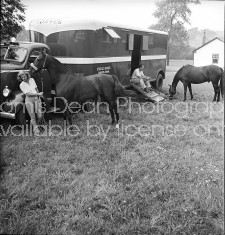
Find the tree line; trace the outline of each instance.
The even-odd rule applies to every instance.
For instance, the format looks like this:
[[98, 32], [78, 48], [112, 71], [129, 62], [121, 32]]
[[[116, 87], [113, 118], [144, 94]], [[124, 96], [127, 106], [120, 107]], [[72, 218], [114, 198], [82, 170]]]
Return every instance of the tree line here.
[[189, 39], [187, 30], [184, 25], [185, 23], [190, 24], [190, 17], [191, 15], [190, 4], [200, 4], [200, 0], [157, 0], [156, 3], [156, 10], [153, 14], [158, 20], [157, 24], [151, 26], [151, 28], [161, 30], [168, 32], [168, 37], [167, 60], [167, 65], [169, 65], [169, 59], [176, 57], [183, 57], [186, 53], [190, 55], [191, 49], [189, 43]]

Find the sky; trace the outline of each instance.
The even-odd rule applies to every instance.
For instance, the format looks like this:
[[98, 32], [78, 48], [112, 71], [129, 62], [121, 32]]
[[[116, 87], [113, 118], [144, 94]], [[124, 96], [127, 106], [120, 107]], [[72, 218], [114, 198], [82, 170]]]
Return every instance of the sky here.
[[[27, 30], [31, 20], [44, 18], [69, 17], [85, 18], [90, 17], [96, 20], [100, 20], [110, 22], [117, 24], [129, 25], [134, 27], [147, 28], [151, 25], [157, 23], [157, 19], [153, 17], [153, 14], [156, 9], [155, 4], [155, 0], [20, 0], [28, 8], [25, 12], [26, 20], [24, 24]], [[191, 4], [190, 8], [192, 12], [190, 19], [191, 21], [191, 25], [186, 25], [187, 29], [197, 27], [200, 29], [206, 29], [224, 31], [224, 19], [225, 1], [201, 1], [201, 4], [197, 5]]]

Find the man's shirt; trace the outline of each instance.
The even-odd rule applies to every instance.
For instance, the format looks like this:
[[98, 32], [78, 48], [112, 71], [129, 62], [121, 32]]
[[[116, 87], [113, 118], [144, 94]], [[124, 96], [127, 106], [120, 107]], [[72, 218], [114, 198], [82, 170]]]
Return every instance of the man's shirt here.
[[141, 72], [139, 68], [138, 68], [136, 69], [135, 69], [133, 73], [131, 78], [138, 78], [145, 77], [144, 73], [143, 72], [142, 70]]

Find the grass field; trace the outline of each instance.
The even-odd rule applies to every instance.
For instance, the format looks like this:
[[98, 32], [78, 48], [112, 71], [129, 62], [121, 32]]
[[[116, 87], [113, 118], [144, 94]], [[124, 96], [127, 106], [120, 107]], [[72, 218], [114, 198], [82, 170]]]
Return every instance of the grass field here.
[[[224, 142], [223, 115], [224, 111], [223, 102], [213, 103], [213, 89], [209, 83], [193, 86], [194, 100], [190, 101], [188, 92], [187, 102], [183, 102], [183, 86], [179, 83], [175, 99], [171, 101], [167, 100], [158, 105], [150, 103], [132, 103], [125, 99], [119, 108], [121, 122], [119, 131], [110, 126], [110, 116], [103, 107], [101, 114], [93, 113], [80, 113], [74, 116], [74, 131], [66, 130], [63, 126], [63, 119], [59, 116], [50, 117], [49, 129], [44, 131], [42, 136], [33, 137], [28, 131], [26, 136], [20, 136], [22, 131], [11, 129], [6, 122], [1, 130], [1, 150], [4, 162], [4, 171], [1, 177], [0, 200], [0, 234], [74, 234], [78, 235], [93, 234], [161, 234], [220, 235], [224, 234]], [[167, 69], [164, 92], [168, 92], [168, 83], [171, 84], [174, 74], [186, 61], [172, 61]]]

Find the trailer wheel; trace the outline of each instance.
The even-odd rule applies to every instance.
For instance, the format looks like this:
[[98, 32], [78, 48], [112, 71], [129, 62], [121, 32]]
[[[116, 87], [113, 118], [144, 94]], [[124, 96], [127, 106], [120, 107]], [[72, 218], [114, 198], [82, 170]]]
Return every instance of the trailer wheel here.
[[162, 74], [159, 73], [156, 80], [155, 84], [155, 88], [160, 91], [162, 90], [163, 84], [163, 78]]
[[23, 108], [21, 108], [16, 114], [16, 125], [18, 125], [22, 127], [24, 127], [26, 124], [26, 113], [23, 112]]

